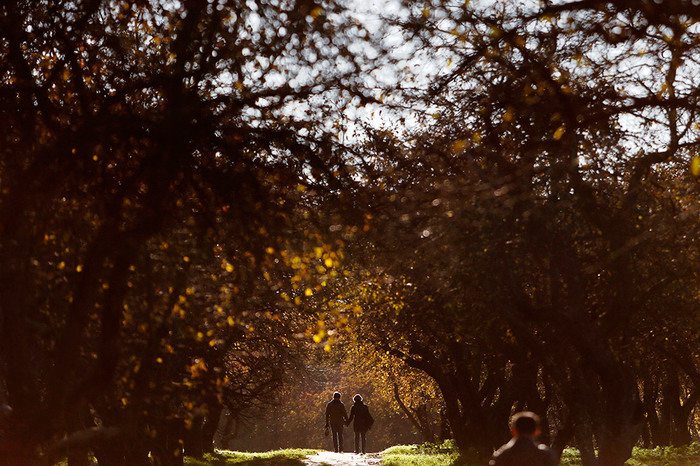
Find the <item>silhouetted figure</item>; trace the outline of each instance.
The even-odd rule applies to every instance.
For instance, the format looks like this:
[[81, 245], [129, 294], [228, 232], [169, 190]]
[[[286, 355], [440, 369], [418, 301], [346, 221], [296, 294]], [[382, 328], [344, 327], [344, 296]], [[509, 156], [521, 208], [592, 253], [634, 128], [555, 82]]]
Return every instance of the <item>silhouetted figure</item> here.
[[489, 465], [492, 466], [555, 466], [560, 464], [557, 455], [545, 445], [537, 443], [536, 439], [540, 433], [540, 417], [531, 412], [521, 412], [516, 414], [512, 417], [510, 425], [513, 438], [494, 453]]
[[330, 426], [333, 440], [334, 452], [343, 452], [343, 430], [347, 417], [347, 413], [344, 404], [340, 401], [341, 395], [338, 391], [333, 394], [333, 399], [327, 404], [325, 413], [326, 421], [326, 429]]
[[347, 422], [348, 426], [354, 419], [353, 429], [355, 434], [354, 451], [356, 453], [366, 453], [366, 433], [371, 427], [374, 421], [370, 413], [367, 405], [363, 403], [361, 395], [357, 394], [353, 397], [354, 403], [351, 408], [349, 417]]

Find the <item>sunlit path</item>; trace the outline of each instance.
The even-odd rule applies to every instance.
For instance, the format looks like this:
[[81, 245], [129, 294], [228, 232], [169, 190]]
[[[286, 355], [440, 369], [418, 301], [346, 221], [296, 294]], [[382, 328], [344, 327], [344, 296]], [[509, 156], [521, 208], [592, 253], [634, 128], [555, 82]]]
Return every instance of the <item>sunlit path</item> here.
[[382, 462], [378, 454], [371, 454], [363, 455], [351, 453], [337, 453], [326, 451], [322, 451], [317, 454], [310, 456], [304, 463], [311, 466], [316, 465], [349, 466], [378, 465]]

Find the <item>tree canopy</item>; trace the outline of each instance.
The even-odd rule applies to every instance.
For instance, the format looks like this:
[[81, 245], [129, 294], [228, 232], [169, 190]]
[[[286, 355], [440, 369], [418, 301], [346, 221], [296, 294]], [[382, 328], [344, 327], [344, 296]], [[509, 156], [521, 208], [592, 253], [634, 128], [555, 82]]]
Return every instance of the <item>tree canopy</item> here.
[[[507, 420], [516, 409], [536, 410], [545, 420], [545, 439], [559, 451], [570, 444], [581, 449], [584, 464], [622, 465], [638, 441], [651, 445], [685, 444], [696, 434], [700, 383], [700, 326], [698, 98], [700, 8], [691, 1], [391, 2], [374, 18], [366, 19], [352, 1], [208, 1], [30, 0], [0, 5], [0, 340], [1, 464], [48, 464], [67, 457], [71, 465], [84, 465], [91, 451], [101, 464], [182, 464], [182, 457], [209, 449], [221, 412], [239, 424], [302, 386], [319, 353], [347, 359], [339, 374], [371, 392], [388, 417], [402, 412], [427, 441], [437, 439], [448, 427], [460, 449], [480, 462], [508, 437]], [[309, 383], [303, 399], [319, 401], [326, 385]]]

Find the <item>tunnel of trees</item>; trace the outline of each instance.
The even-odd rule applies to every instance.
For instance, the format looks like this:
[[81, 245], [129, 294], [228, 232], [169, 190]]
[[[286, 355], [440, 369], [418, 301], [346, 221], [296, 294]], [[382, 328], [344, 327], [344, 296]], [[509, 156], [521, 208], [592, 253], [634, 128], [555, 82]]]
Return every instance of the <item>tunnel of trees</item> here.
[[[544, 439], [558, 451], [570, 445], [580, 449], [584, 465], [623, 465], [635, 446], [685, 445], [698, 438], [700, 395], [700, 8], [691, 0], [386, 1], [376, 17], [351, 0], [139, 0], [23, 0], [0, 4], [0, 405], [0, 464], [88, 464], [91, 454], [101, 465], [175, 465], [219, 446], [246, 446], [245, 429], [272, 429], [291, 446], [313, 443], [327, 393], [339, 386], [368, 393], [383, 421], [378, 424], [378, 443], [453, 438], [464, 456], [482, 462], [508, 437], [507, 420], [515, 410], [535, 410], [545, 420]], [[254, 427], [272, 409], [277, 417]]]

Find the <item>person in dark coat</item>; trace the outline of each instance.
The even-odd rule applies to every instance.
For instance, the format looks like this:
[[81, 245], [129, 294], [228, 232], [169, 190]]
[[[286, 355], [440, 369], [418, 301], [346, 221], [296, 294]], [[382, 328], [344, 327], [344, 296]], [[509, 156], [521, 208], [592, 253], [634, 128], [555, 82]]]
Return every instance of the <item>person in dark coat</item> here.
[[515, 414], [511, 420], [511, 430], [513, 437], [509, 442], [505, 444], [494, 453], [489, 464], [491, 466], [555, 466], [559, 465], [559, 460], [557, 455], [545, 445], [538, 443], [536, 439], [540, 433], [540, 418], [535, 413], [529, 412], [521, 412]]
[[360, 394], [356, 394], [353, 399], [354, 403], [351, 408], [349, 417], [347, 422], [348, 426], [354, 419], [353, 429], [355, 434], [354, 452], [364, 454], [366, 451], [366, 433], [371, 427], [374, 421], [370, 413], [367, 405], [363, 403], [362, 398]]
[[343, 430], [347, 417], [347, 413], [344, 404], [340, 401], [341, 395], [338, 391], [333, 394], [333, 399], [327, 404], [325, 413], [326, 421], [326, 428], [330, 427], [333, 439], [334, 452], [343, 452]]

